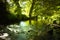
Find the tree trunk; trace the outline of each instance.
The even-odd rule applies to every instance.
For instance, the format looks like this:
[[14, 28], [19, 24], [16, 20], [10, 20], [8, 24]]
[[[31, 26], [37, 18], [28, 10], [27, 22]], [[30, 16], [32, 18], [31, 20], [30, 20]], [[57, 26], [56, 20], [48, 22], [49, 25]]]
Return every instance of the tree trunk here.
[[32, 13], [35, 2], [34, 1], [36, 0], [32, 0], [31, 7], [30, 6], [29, 18], [30, 18], [29, 22], [31, 25], [31, 18], [32, 14], [31, 16]]

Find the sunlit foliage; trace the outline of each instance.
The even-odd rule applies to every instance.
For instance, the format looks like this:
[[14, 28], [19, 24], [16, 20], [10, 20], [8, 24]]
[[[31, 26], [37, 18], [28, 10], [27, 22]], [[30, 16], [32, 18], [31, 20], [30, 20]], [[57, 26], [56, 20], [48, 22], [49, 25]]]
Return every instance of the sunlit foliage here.
[[[0, 1], [3, 3], [3, 6], [5, 4], [5, 6], [3, 8], [6, 6], [6, 10], [8, 11], [5, 14], [3, 12], [5, 12], [5, 10], [3, 9], [4, 11], [3, 12], [0, 12], [1, 13], [1, 15], [3, 15], [3, 16], [0, 16], [1, 18], [5, 18], [1, 20], [1, 23], [5, 23], [7, 27], [8, 30], [7, 31], [9, 30], [9, 32], [8, 32], [9, 33], [12, 40], [20, 40], [21, 39], [21, 40], [35, 40], [36, 37], [36, 40], [40, 40], [41, 39], [41, 40], [46, 40], [48, 36], [47, 36], [48, 35], [48, 31], [52, 30], [54, 28], [52, 25], [55, 19], [58, 25], [60, 24], [60, 0], [5, 0], [4, 2], [3, 0]], [[0, 9], [1, 11], [2, 5]], [[26, 22], [27, 20], [28, 22]], [[8, 26], [7, 24], [9, 24]], [[8, 13], [8, 12], [10, 12]], [[6, 3], [6, 4], [5, 3]], [[3, 13], [3, 14], [2, 13]], [[26, 22], [26, 23], [25, 22]], [[56, 30], [55, 30], [56, 31]], [[11, 33], [10, 33], [11, 32]], [[15, 34], [16, 34], [16, 35]], [[50, 35], [49, 35], [50, 36]], [[54, 35], [55, 36], [55, 35]], [[46, 37], [45, 37], [46, 36]], [[41, 38], [42, 37], [42, 38]]]

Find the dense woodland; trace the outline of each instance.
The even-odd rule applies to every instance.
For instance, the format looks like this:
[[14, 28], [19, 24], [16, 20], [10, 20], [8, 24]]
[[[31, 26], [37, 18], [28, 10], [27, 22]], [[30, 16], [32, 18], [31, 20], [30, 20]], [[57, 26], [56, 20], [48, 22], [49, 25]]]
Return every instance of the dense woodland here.
[[[60, 40], [60, 0], [0, 0], [0, 36], [0, 40]], [[4, 33], [8, 33], [9, 34], [6, 38], [6, 36], [2, 37], [1, 36], [3, 36]], [[26, 22], [27, 20], [28, 22], [28, 23]], [[24, 23], [25, 21], [25, 25]], [[27, 24], [29, 23], [29, 25]], [[26, 25], [28, 26], [25, 26]]]

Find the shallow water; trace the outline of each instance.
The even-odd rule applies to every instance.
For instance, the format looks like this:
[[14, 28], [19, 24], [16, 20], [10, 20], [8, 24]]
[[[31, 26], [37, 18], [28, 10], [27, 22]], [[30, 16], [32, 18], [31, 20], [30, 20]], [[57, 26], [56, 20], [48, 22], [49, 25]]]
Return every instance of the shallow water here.
[[[28, 36], [30, 35], [29, 32], [28, 32], [29, 30], [33, 30], [32, 27], [34, 26], [34, 23], [35, 21], [32, 20], [31, 22], [33, 23], [29, 23], [29, 21], [22, 21], [19, 23], [19, 25], [15, 24], [10, 25], [7, 27], [10, 31], [14, 32], [15, 34], [18, 34], [15, 40], [28, 40], [29, 37]], [[12, 36], [13, 36], [13, 35]], [[14, 38], [14, 37], [13, 37]]]

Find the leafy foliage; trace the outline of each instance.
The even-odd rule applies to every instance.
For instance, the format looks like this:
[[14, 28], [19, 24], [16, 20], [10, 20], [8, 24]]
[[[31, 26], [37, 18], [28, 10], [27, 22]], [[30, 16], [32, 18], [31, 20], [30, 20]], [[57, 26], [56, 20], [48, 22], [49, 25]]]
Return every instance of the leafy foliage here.
[[[25, 31], [23, 31], [23, 29], [21, 30], [21, 32], [17, 32], [17, 33], [15, 33], [15, 32], [10, 30], [10, 32], [7, 33], [11, 34], [11, 37], [13, 40], [15, 40], [15, 38], [18, 38], [18, 40], [19, 40], [18, 35], [21, 33], [21, 35], [19, 37], [20, 37], [22, 36], [25, 35], [25, 37], [22, 37], [22, 38], [26, 38], [27, 37], [27, 39], [25, 39], [25, 40], [32, 40], [33, 39], [33, 40], [52, 40], [53, 38], [56, 38], [58, 40], [59, 37], [57, 36], [60, 35], [60, 34], [57, 34], [57, 30], [58, 30], [58, 33], [60, 33], [58, 29], [58, 27], [55, 29], [55, 26], [52, 26], [53, 25], [54, 20], [56, 20], [56, 24], [60, 26], [59, 24], [60, 24], [60, 0], [10, 0], [9, 2], [7, 0], [4, 1], [4, 0], [2, 0], [0, 1], [0, 23], [1, 25], [5, 25], [2, 27], [2, 29], [5, 28], [4, 26], [10, 25], [10, 24], [15, 24], [15, 23], [18, 23], [19, 24], [21, 21], [26, 21], [26, 20], [29, 20], [30, 24], [28, 27], [25, 27], [28, 28], [30, 26], [30, 28], [33, 28], [32, 29], [25, 32]], [[16, 26], [13, 27], [11, 27], [15, 29]], [[56, 36], [51, 38], [52, 34], [53, 36]], [[21, 39], [21, 40], [24, 40], [24, 39]], [[34, 22], [31, 21], [33, 20]], [[6, 30], [7, 30], [7, 27]], [[31, 26], [31, 25], [33, 25]], [[1, 29], [1, 27], [0, 28]], [[10, 33], [10, 32], [12, 32]], [[52, 32], [54, 32], [52, 33]], [[15, 37], [13, 38], [13, 37]], [[21, 25], [20, 25], [21, 26]], [[8, 26], [9, 27], [9, 26]], [[17, 28], [16, 28], [17, 29]], [[15, 35], [16, 34], [16, 35]], [[13, 36], [12, 35], [13, 35]], [[46, 37], [45, 37], [46, 36]], [[49, 36], [49, 37], [48, 36]], [[48, 37], [48, 38], [47, 37]], [[50, 38], [51, 38], [51, 39]]]

